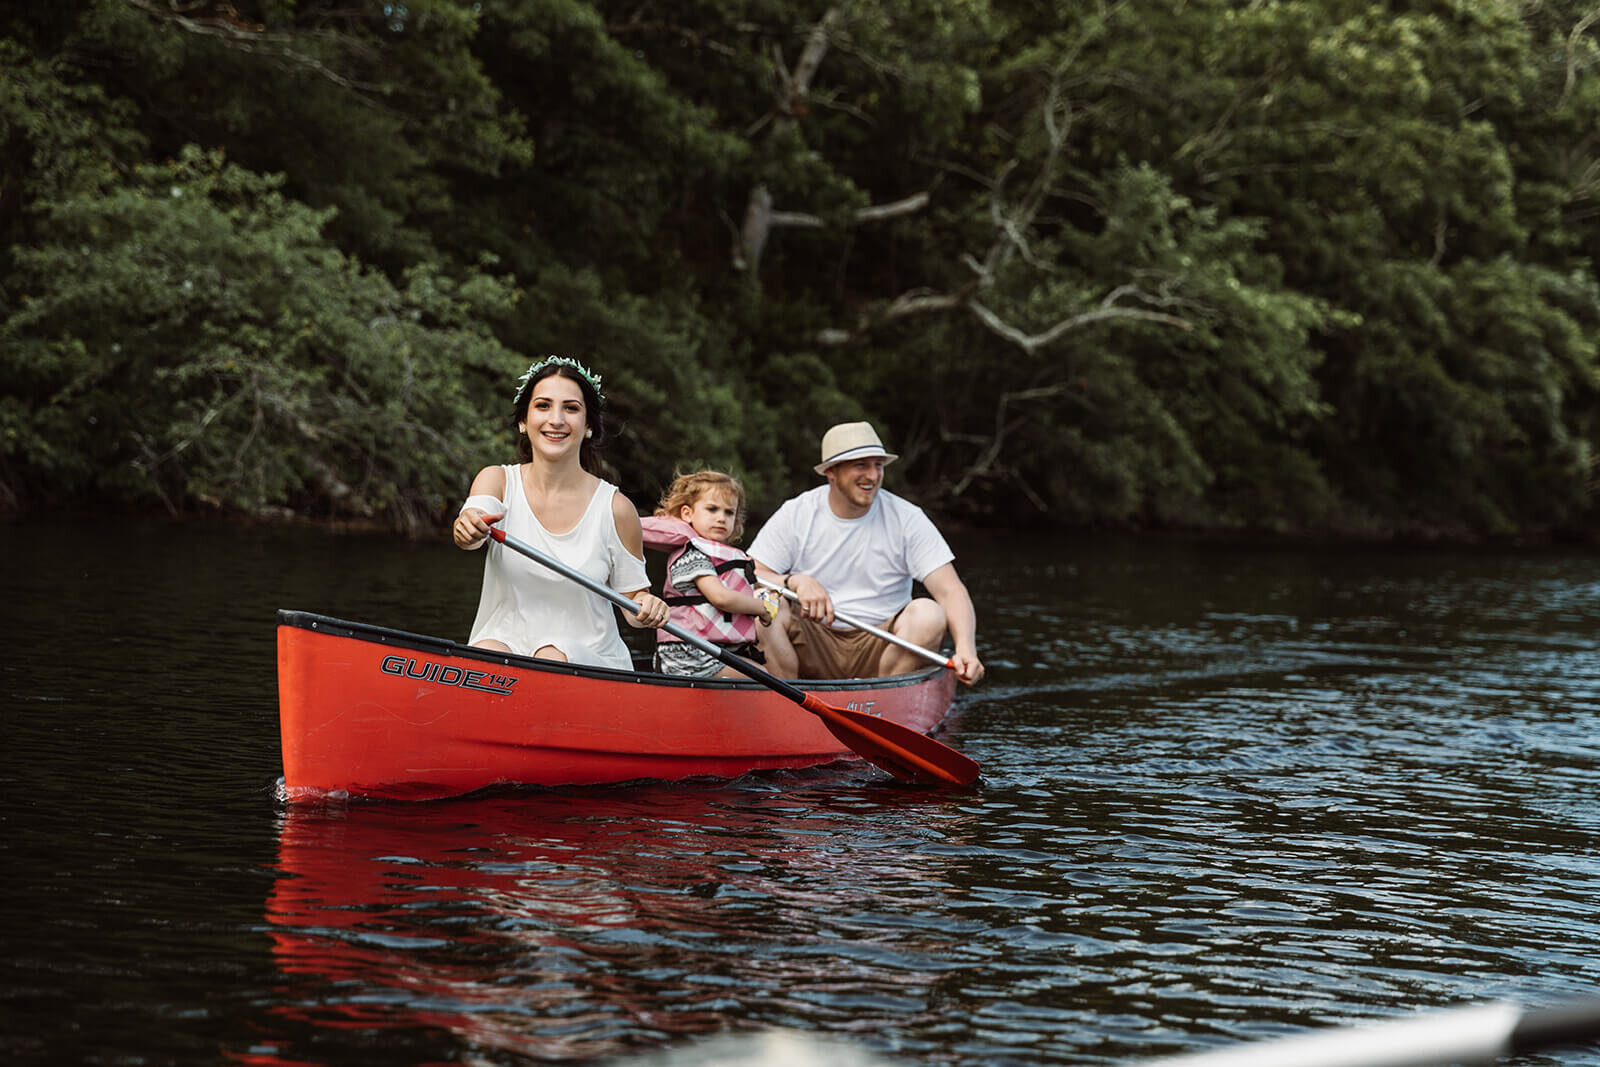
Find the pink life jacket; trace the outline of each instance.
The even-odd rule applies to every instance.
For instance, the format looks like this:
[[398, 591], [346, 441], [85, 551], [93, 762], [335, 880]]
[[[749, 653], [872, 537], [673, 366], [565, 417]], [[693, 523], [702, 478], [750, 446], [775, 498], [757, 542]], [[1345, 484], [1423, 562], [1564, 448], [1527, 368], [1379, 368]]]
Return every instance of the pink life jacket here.
[[[662, 599], [670, 606], [670, 621], [715, 644], [736, 645], [755, 641], [757, 621], [754, 616], [724, 612], [713, 605], [692, 586], [684, 591], [672, 586], [671, 567], [691, 544], [711, 560], [719, 580], [732, 591], [755, 596], [754, 565], [744, 552], [727, 544], [700, 537], [688, 523], [668, 517], [651, 516], [641, 518], [645, 547], [670, 552]], [[681, 640], [663, 630], [657, 630], [658, 643]]]

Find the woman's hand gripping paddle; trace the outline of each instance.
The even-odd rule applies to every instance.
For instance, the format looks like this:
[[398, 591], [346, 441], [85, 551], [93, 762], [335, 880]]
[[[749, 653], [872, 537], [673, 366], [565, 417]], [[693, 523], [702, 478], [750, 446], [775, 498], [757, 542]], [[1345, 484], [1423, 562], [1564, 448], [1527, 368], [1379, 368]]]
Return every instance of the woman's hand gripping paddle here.
[[[914, 653], [938, 665], [954, 670], [958, 669], [954, 660], [937, 651], [932, 650], [877, 627], [853, 618], [835, 609], [834, 617], [845, 624]], [[759, 579], [759, 585], [776, 592], [797, 603], [801, 600], [799, 595], [791, 589], [764, 579]]]
[[[908, 727], [853, 709], [831, 705], [669, 621], [663, 629], [818, 716], [835, 738], [861, 757], [902, 780], [968, 786], [977, 780], [981, 770], [976, 762], [948, 746]], [[639, 609], [631, 599], [552, 558], [493, 525], [488, 532], [493, 539], [636, 615]]]

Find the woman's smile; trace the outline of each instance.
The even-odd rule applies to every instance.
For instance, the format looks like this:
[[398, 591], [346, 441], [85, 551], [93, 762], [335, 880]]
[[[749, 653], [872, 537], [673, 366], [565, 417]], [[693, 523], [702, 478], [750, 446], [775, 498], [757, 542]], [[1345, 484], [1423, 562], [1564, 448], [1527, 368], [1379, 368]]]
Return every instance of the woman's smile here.
[[577, 385], [569, 379], [557, 375], [543, 380], [530, 401], [526, 416], [530, 438], [538, 437], [557, 450], [567, 447], [576, 437], [580, 437], [587, 421], [582, 395]]

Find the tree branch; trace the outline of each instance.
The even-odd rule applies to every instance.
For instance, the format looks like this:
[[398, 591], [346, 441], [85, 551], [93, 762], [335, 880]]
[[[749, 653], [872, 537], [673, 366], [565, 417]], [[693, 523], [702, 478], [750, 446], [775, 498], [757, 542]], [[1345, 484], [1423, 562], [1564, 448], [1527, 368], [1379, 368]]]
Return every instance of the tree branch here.
[[[979, 477], [991, 474], [1002, 452], [1006, 436], [1019, 420], [1007, 419], [1008, 408], [1019, 402], [1054, 398], [1068, 392], [1070, 387], [1066, 382], [1053, 385], [1006, 392], [1002, 393], [996, 403], [994, 432], [987, 440], [983, 449], [949, 491], [951, 496], [959, 496]], [[1022, 482], [1021, 489], [1040, 511], [1048, 510], [1045, 503], [1030, 486]]]
[[[987, 329], [1030, 355], [1072, 331], [1101, 322], [1123, 320], [1155, 323], [1191, 330], [1189, 319], [1155, 308], [1179, 303], [1166, 293], [1151, 293], [1129, 282], [1108, 290], [1096, 307], [1064, 317], [1041, 331], [1031, 332], [1008, 321], [976, 298], [979, 292], [992, 287], [1001, 269], [1014, 258], [1020, 258], [1036, 271], [1053, 272], [1056, 268], [1034, 254], [1028, 236], [1059, 178], [1075, 114], [1074, 106], [1066, 94], [1067, 76], [1084, 41], [1054, 64], [1039, 115], [1045, 134], [1045, 153], [1032, 180], [1014, 203], [1008, 200], [1005, 190], [1009, 180], [1020, 165], [1019, 159], [1008, 160], [988, 182], [993, 239], [981, 257], [967, 252], [960, 261], [972, 271], [975, 279], [954, 291], [941, 293], [926, 289], [908, 290], [871, 313], [861, 315], [853, 329], [829, 328], [814, 334], [813, 342], [830, 347], [850, 344], [877, 327], [912, 315], [967, 310]], [[913, 209], [918, 209], [926, 203], [925, 196]], [[1123, 301], [1136, 301], [1140, 306], [1131, 306]], [[896, 203], [911, 204], [915, 197]]]
[[1600, 10], [1590, 12], [1577, 22], [1568, 36], [1566, 52], [1566, 69], [1563, 90], [1557, 106], [1561, 107], [1565, 105], [1575, 85], [1578, 69], [1578, 46], [1582, 38], [1600, 17]]
[[778, 117], [776, 125], [777, 132], [783, 133], [795, 118], [805, 114], [812, 84], [831, 43], [831, 32], [841, 17], [838, 7], [829, 9], [810, 31], [800, 57], [791, 72], [783, 66], [781, 50], [774, 46], [774, 66], [778, 79], [776, 106]]
[[1006, 322], [990, 309], [976, 301], [970, 301], [968, 306], [980, 322], [996, 334], [1030, 354], [1052, 343], [1067, 333], [1100, 322], [1120, 319], [1158, 323], [1188, 330], [1193, 326], [1187, 319], [1166, 313], [1114, 305], [1101, 307], [1062, 319], [1040, 333], [1028, 334]]
[[855, 210], [854, 220], [857, 224], [876, 222], [916, 213], [926, 207], [930, 201], [930, 193], [922, 191], [896, 201], [878, 205], [871, 205]]
[[[811, 213], [774, 210], [769, 190], [762, 184], [754, 187], [747, 202], [745, 217], [734, 247], [732, 260], [735, 270], [748, 271], [754, 276], [771, 230], [775, 227], [811, 229], [826, 229], [830, 223], [821, 217]], [[896, 201], [856, 209], [849, 218], [847, 225], [877, 223], [921, 211], [930, 201], [930, 195], [924, 190]]]
[[246, 22], [238, 17], [231, 5], [222, 5], [223, 15], [205, 19], [191, 17], [183, 12], [195, 10], [199, 5], [199, 1], [183, 6], [174, 0], [163, 6], [152, 0], [123, 0], [129, 5], [151, 16], [174, 24], [189, 33], [210, 38], [233, 50], [283, 59], [356, 94], [370, 104], [364, 94], [378, 94], [382, 87], [374, 83], [358, 82], [335, 71], [317, 59], [291, 48], [296, 38], [289, 34], [268, 32], [263, 24]]

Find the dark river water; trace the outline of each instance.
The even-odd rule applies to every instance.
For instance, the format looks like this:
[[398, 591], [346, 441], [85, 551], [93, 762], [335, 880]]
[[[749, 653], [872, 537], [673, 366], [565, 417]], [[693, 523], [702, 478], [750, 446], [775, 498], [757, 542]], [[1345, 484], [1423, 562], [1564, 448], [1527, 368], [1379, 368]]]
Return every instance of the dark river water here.
[[[302, 530], [108, 521], [101, 524], [0, 524], [3, 563], [0, 782], [0, 1054], [6, 1062], [308, 1064], [774, 1062], [1125, 1064], [1192, 1049], [1499, 998], [1536, 1006], [1600, 991], [1600, 557], [1590, 553], [1224, 546], [1153, 540], [956, 539], [959, 562], [979, 604], [988, 680], [961, 698], [942, 738], [983, 764], [982, 787], [964, 794], [905, 789], [860, 763], [716, 782], [507, 793], [421, 805], [280, 806], [273, 611], [289, 607], [461, 639], [476, 603], [480, 560], [446, 546]], [[1514, 1062], [1600, 1065], [1600, 1052], [1569, 1049]]]

